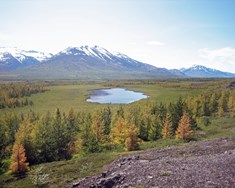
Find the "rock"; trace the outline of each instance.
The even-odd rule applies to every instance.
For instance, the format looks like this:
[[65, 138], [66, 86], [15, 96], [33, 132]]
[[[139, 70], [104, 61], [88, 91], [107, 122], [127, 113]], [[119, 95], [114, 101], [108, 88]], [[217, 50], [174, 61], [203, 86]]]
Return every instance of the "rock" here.
[[72, 187], [78, 187], [80, 185], [80, 181], [76, 183], [73, 183]]
[[139, 154], [138, 156], [134, 156], [133, 160], [134, 159], [135, 160], [139, 160], [140, 158]]
[[106, 172], [103, 172], [101, 175], [102, 178], [105, 178], [107, 174]]
[[119, 174], [115, 174], [110, 177], [104, 178], [98, 181], [97, 183], [97, 187], [107, 188], [111, 188], [115, 185], [119, 183], [125, 179], [126, 178]]
[[91, 188], [96, 188], [96, 185], [92, 184], [88, 187]]

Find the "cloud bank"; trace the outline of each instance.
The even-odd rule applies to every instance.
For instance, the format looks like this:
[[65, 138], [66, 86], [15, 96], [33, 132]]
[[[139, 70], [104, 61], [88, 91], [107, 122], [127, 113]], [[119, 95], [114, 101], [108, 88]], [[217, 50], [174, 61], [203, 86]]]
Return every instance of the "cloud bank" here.
[[214, 67], [219, 68], [228, 71], [235, 70], [235, 48], [227, 47], [225, 47], [223, 48], [211, 50], [207, 48], [200, 49], [198, 52], [200, 57], [203, 58], [208, 61], [208, 63]]

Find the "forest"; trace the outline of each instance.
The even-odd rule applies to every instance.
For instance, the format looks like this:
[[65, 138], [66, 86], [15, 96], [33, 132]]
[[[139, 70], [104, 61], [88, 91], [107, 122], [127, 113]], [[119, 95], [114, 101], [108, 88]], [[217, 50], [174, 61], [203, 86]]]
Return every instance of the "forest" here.
[[[197, 123], [202, 123], [206, 126], [210, 125], [210, 116], [214, 117], [235, 116], [235, 89], [223, 88], [204, 93], [186, 98], [179, 97], [175, 102], [165, 103], [151, 100], [147, 100], [143, 103], [136, 103], [127, 108], [123, 105], [119, 105], [114, 109], [110, 106], [90, 111], [76, 111], [72, 108], [65, 112], [58, 108], [51, 112], [49, 111], [43, 114], [36, 113], [31, 110], [29, 112], [17, 114], [13, 112], [4, 113], [0, 118], [0, 164], [1, 174], [9, 170], [14, 174], [21, 175], [29, 170], [29, 166], [42, 163], [63, 160], [71, 159], [74, 154], [83, 153], [93, 153], [111, 151], [128, 151], [139, 150], [141, 142], [156, 141], [160, 139], [172, 139], [188, 141], [197, 139], [196, 133], [200, 128]], [[19, 99], [30, 95], [47, 91], [49, 89], [43, 84], [30, 84], [8, 84], [1, 85], [1, 90], [0, 94], [3, 108], [13, 108], [7, 105], [10, 99]], [[172, 84], [166, 83], [166, 87], [172, 87]], [[21, 105], [14, 107], [21, 108]]]

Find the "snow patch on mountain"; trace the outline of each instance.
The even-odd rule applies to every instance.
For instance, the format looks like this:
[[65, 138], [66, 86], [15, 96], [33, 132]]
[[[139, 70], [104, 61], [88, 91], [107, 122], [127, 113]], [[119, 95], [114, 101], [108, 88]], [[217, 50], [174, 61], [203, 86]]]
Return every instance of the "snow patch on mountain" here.
[[23, 63], [24, 60], [28, 57], [32, 57], [41, 62], [42, 61], [46, 60], [53, 56], [51, 53], [45, 53], [32, 50], [26, 51], [28, 50], [22, 50], [16, 47], [10, 47], [12, 48], [6, 47], [0, 47], [0, 51], [1, 57], [4, 56], [4, 53], [8, 53], [10, 54], [15, 58], [21, 63]]
[[179, 70], [187, 76], [192, 77], [235, 77], [235, 74], [230, 73], [226, 72], [222, 72], [222, 71], [210, 68], [200, 65], [193, 65], [192, 67], [188, 68], [183, 68]]
[[114, 55], [112, 53], [105, 49], [101, 47], [97, 46], [90, 47], [88, 46], [81, 46], [79, 47], [69, 47], [62, 51], [57, 54], [58, 55], [64, 54], [69, 55], [79, 55], [83, 54], [87, 56], [90, 56], [105, 60], [106, 59], [110, 59], [111, 61]]

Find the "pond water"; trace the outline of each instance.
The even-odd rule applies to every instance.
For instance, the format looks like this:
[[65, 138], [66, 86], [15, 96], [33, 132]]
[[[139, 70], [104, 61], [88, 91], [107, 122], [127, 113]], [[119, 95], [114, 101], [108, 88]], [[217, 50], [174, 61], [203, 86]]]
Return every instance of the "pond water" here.
[[140, 92], [137, 92], [129, 90], [122, 88], [113, 88], [109, 89], [104, 89], [92, 90], [93, 94], [91, 94], [89, 98], [88, 97], [87, 102], [90, 102], [104, 104], [108, 103], [113, 104], [127, 104], [143, 99], [147, 98], [149, 97]]

